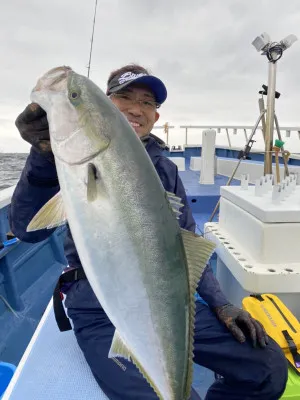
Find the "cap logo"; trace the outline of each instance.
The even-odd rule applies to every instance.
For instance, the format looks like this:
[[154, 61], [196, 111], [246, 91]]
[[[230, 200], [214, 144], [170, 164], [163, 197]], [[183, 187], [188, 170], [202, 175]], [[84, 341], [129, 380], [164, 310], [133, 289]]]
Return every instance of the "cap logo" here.
[[140, 77], [145, 76], [147, 76], [147, 74], [143, 73], [136, 74], [132, 72], [127, 72], [123, 74], [118, 78], [119, 85], [120, 84], [122, 84], [128, 81], [133, 80]]

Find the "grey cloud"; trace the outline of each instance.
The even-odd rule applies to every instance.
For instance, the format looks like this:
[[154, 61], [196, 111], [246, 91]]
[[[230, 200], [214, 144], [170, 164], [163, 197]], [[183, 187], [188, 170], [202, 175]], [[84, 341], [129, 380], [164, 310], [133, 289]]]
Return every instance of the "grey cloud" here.
[[[167, 102], [161, 109], [161, 120], [193, 122], [246, 123], [254, 121], [257, 115], [257, 99], [261, 84], [267, 83], [267, 60], [258, 53], [251, 44], [254, 38], [264, 31], [269, 32], [273, 40], [279, 40], [292, 32], [300, 38], [299, 25], [300, 12], [298, 0], [281, 1], [277, 0], [255, 0], [249, 1], [223, 0], [166, 0], [162, 2], [158, 0], [98, 0], [98, 5], [91, 73], [91, 78], [104, 90], [109, 71], [131, 62], [137, 62], [148, 67], [166, 83], [169, 95]], [[0, 5], [0, 34], [2, 39], [0, 46], [1, 66], [0, 85], [1, 89], [0, 104], [0, 138], [9, 137], [19, 138], [13, 120], [29, 101], [30, 92], [38, 77], [50, 68], [62, 64], [71, 65], [78, 73], [86, 74], [89, 52], [94, 6], [94, 1], [85, 2], [77, 0], [54, 0], [50, 2], [11, 0]], [[285, 124], [300, 122], [298, 112], [299, 88], [300, 41], [284, 54], [278, 65], [277, 87], [283, 93], [277, 104], [278, 112]]]

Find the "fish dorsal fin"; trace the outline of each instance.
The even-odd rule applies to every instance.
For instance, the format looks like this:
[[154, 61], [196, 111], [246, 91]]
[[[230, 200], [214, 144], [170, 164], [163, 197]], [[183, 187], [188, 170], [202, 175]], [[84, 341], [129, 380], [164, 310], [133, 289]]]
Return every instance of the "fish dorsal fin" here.
[[66, 223], [66, 217], [63, 202], [60, 191], [55, 196], [50, 199], [38, 212], [33, 218], [29, 224], [27, 228], [27, 232], [29, 232], [44, 229], [51, 229], [62, 225]]
[[193, 379], [193, 370], [194, 332], [195, 314], [196, 308], [194, 295], [199, 281], [206, 266], [215, 248], [215, 244], [212, 242], [192, 232], [182, 229], [181, 230], [182, 237], [185, 250], [188, 267], [189, 282], [190, 290], [190, 324], [189, 328], [190, 336], [189, 341], [190, 345], [189, 354], [189, 363], [187, 375], [186, 394], [186, 398], [187, 400], [190, 396], [191, 387]]
[[153, 389], [159, 398], [160, 400], [164, 400], [160, 392], [146, 372], [138, 361], [124, 342], [117, 330], [115, 330], [115, 331], [112, 342], [109, 352], [108, 357], [110, 358], [121, 357], [133, 362], [150, 385]]
[[178, 197], [173, 193], [167, 191], [166, 194], [167, 194], [167, 198], [171, 206], [173, 211], [175, 213], [177, 220], [181, 214], [182, 214], [180, 210], [184, 205], [182, 202], [181, 198]]

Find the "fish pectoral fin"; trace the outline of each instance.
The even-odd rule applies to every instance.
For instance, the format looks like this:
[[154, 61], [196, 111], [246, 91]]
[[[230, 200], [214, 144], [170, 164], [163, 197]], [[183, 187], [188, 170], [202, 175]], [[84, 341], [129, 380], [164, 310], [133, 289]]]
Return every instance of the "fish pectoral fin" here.
[[179, 219], [179, 216], [183, 213], [179, 210], [185, 205], [182, 202], [181, 198], [180, 198], [173, 193], [167, 191], [166, 194], [167, 194], [167, 198], [171, 206], [173, 211], [175, 214], [177, 219]]
[[44, 229], [51, 229], [62, 225], [66, 223], [66, 218], [65, 211], [60, 191], [55, 196], [48, 201], [38, 212], [33, 218], [27, 227], [27, 232], [29, 232]]
[[109, 352], [108, 357], [110, 358], [121, 357], [126, 359], [134, 364], [153, 389], [157, 395], [160, 400], [164, 400], [160, 392], [141, 364], [140, 364], [136, 358], [131, 352], [122, 339], [120, 335], [116, 329], [115, 331], [112, 342]]
[[95, 166], [93, 163], [89, 163], [87, 169], [88, 167], [87, 174], [87, 198], [88, 202], [92, 202], [96, 199], [97, 195], [97, 171]]
[[115, 330], [110, 350], [109, 351], [108, 357], [110, 358], [117, 357], [121, 357], [126, 359], [131, 362], [131, 353], [130, 351], [124, 343], [117, 330]]
[[187, 260], [190, 292], [190, 314], [189, 329], [190, 337], [189, 342], [190, 346], [189, 351], [189, 363], [187, 375], [186, 390], [186, 398], [189, 398], [193, 379], [194, 335], [195, 313], [196, 309], [194, 293], [195, 293], [198, 283], [207, 264], [216, 246], [214, 243], [192, 232], [182, 229], [181, 228], [181, 233], [185, 250]]

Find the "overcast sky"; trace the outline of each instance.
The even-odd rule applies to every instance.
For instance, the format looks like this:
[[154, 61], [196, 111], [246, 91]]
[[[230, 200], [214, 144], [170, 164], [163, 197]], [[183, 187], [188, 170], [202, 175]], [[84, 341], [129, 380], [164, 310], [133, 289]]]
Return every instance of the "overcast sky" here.
[[[292, 33], [300, 38], [300, 9], [299, 0], [239, 0], [98, 0], [98, 4], [91, 73], [90, 77], [104, 90], [109, 71], [131, 62], [137, 62], [148, 68], [165, 82], [168, 90], [168, 99], [160, 111], [161, 117], [159, 125], [167, 121], [171, 124], [189, 123], [194, 124], [225, 123], [254, 124], [258, 114], [258, 91], [263, 83], [267, 84], [267, 58], [260, 55], [250, 43], [265, 30], [275, 42]], [[30, 92], [39, 76], [51, 68], [63, 64], [71, 66], [78, 73], [87, 74], [94, 7], [94, 0], [2, 0], [0, 6], [0, 54], [1, 64], [0, 85], [1, 89], [0, 106], [0, 149], [5, 151], [28, 150], [27, 144], [20, 139], [14, 124], [15, 119], [29, 101]], [[277, 88], [282, 94], [277, 103], [277, 112], [281, 125], [300, 125], [299, 103], [300, 99], [300, 39], [284, 55], [278, 64]]]

